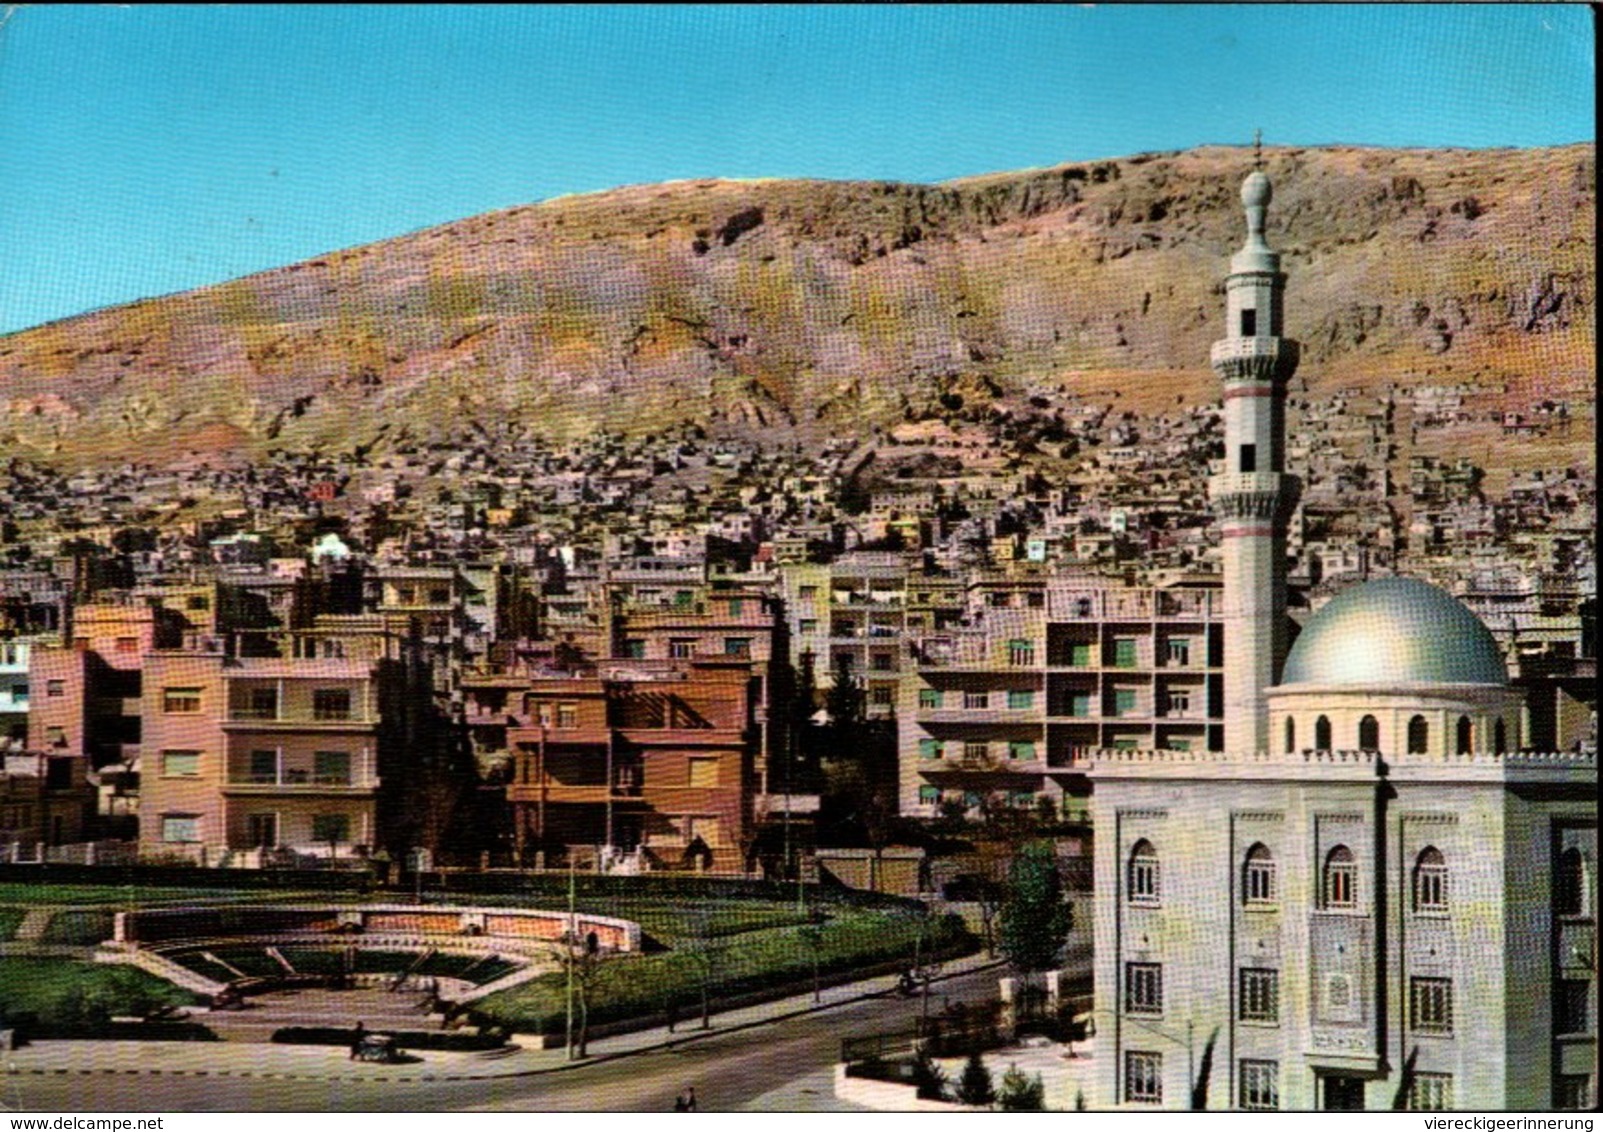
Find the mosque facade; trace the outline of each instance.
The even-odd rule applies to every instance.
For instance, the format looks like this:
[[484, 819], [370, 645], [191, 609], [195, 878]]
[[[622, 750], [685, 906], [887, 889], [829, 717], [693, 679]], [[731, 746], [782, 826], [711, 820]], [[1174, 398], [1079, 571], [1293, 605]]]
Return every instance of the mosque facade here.
[[1404, 576], [1365, 581], [1335, 596], [1292, 639], [1286, 612], [1285, 525], [1299, 486], [1284, 468], [1286, 383], [1297, 366], [1298, 344], [1282, 335], [1284, 274], [1264, 235], [1272, 185], [1258, 170], [1242, 186], [1248, 233], [1226, 280], [1228, 333], [1211, 352], [1224, 389], [1225, 465], [1209, 486], [1223, 541], [1225, 751], [1101, 750], [1087, 764], [1098, 844], [1093, 905], [1097, 1107], [1105, 1109], [1355, 1110], [1588, 1108], [1596, 1101], [1596, 769], [1593, 755], [1532, 752], [1523, 746], [1521, 700], [1491, 633], [1446, 591]]

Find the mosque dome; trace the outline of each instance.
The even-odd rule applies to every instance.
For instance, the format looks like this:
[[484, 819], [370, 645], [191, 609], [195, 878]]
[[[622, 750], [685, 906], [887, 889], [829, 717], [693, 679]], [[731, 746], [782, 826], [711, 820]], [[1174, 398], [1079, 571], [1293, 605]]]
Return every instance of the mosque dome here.
[[1440, 588], [1410, 577], [1385, 577], [1348, 588], [1335, 597], [1307, 622], [1287, 657], [1281, 684], [1338, 685], [1462, 684], [1507, 686], [1508, 678], [1505, 662], [1489, 630], [1467, 607]]
[[1272, 198], [1272, 186], [1268, 177], [1261, 171], [1254, 171], [1244, 179], [1241, 190], [1241, 198], [1243, 205], [1250, 207], [1257, 206], [1267, 206]]

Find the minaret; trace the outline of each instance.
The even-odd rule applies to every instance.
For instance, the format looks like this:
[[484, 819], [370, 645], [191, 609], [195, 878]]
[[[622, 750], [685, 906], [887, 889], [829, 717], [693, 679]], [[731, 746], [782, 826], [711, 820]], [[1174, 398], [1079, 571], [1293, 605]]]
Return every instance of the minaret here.
[[1286, 383], [1297, 367], [1298, 343], [1282, 336], [1284, 281], [1278, 256], [1264, 241], [1265, 214], [1272, 195], [1271, 182], [1259, 168], [1245, 179], [1241, 192], [1247, 223], [1246, 242], [1232, 258], [1227, 284], [1227, 336], [1213, 344], [1210, 363], [1222, 381], [1226, 465], [1210, 482], [1210, 494], [1222, 535], [1225, 750], [1242, 753], [1270, 751], [1265, 693], [1278, 679], [1287, 650], [1285, 526], [1301, 485], [1284, 471]]

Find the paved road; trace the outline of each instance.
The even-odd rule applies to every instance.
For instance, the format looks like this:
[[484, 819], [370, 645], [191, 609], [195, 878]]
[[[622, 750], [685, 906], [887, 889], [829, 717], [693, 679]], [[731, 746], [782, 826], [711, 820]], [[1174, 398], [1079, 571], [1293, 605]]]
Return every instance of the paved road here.
[[[470, 1082], [406, 1083], [323, 1081], [279, 1082], [232, 1078], [97, 1076], [27, 1077], [21, 1080], [24, 1105], [32, 1111], [409, 1111], [507, 1110], [520, 1111], [668, 1111], [681, 1088], [694, 1083], [703, 1111], [841, 1109], [849, 1107], [833, 1098], [830, 1074], [843, 1036], [908, 1027], [919, 1008], [918, 1001], [892, 996], [869, 999], [737, 1031], [719, 1032], [667, 1048], [607, 1058], [605, 1041], [593, 1045], [597, 1060], [553, 1073]], [[939, 1010], [943, 999], [971, 1001], [995, 997], [995, 971], [967, 973], [935, 984], [931, 1006]]]

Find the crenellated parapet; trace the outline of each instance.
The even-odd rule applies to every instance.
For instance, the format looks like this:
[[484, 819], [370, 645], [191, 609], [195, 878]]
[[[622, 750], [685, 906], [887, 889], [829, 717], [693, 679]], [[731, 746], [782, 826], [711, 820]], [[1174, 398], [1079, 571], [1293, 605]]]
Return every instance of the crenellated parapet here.
[[1262, 472], [1258, 473], [1227, 473], [1212, 477], [1209, 482], [1210, 503], [1215, 514], [1222, 522], [1256, 519], [1268, 522], [1285, 520], [1294, 509], [1301, 490], [1300, 479], [1285, 473]]
[[1394, 754], [1361, 750], [1301, 750], [1290, 752], [1240, 752], [1113, 749], [1077, 750], [1073, 765], [1092, 777], [1201, 778], [1306, 779], [1310, 774], [1326, 780], [1372, 780], [1414, 781], [1596, 783], [1597, 760], [1595, 751], [1539, 752], [1532, 751], [1502, 752], [1487, 750], [1442, 755]]

